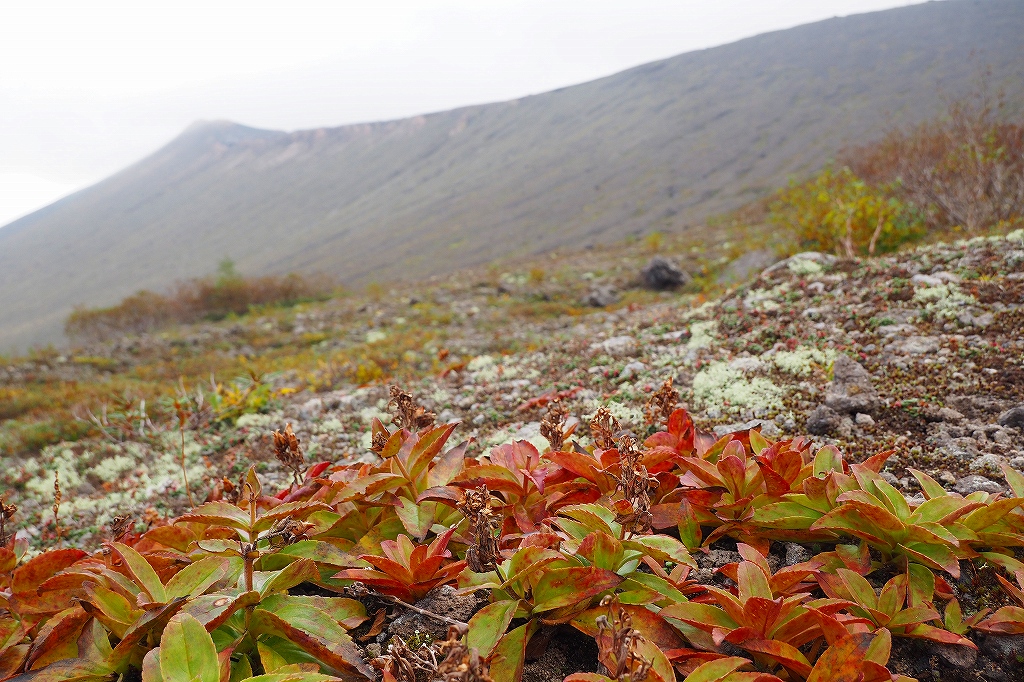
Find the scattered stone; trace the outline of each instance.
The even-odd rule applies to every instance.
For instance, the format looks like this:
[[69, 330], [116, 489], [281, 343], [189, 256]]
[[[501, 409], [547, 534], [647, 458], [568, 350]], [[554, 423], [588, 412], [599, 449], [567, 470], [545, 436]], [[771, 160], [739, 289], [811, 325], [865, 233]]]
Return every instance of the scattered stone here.
[[992, 438], [997, 444], [1004, 445], [1011, 445], [1017, 440], [1009, 428], [1002, 428], [993, 434]]
[[936, 409], [931, 407], [923, 412], [923, 416], [930, 422], [945, 422], [954, 423], [961, 422], [966, 418], [962, 413], [952, 408], [946, 407]]
[[936, 276], [923, 274], [917, 274], [910, 278], [913, 285], [920, 286], [934, 287], [943, 284], [943, 280]]
[[749, 251], [732, 261], [725, 267], [717, 279], [719, 283], [729, 285], [746, 281], [752, 273], [770, 266], [775, 261], [776, 255], [770, 250], [764, 249]]
[[993, 324], [995, 319], [993, 313], [984, 313], [976, 315], [969, 311], [965, 311], [957, 316], [957, 320], [962, 326], [975, 327], [983, 329]]
[[855, 423], [859, 426], [872, 426], [875, 424], [875, 420], [869, 415], [864, 413], [857, 413], [855, 417]]
[[1004, 665], [1020, 666], [1020, 661], [1024, 658], [1024, 635], [986, 635], [980, 642], [981, 651]]
[[634, 378], [641, 372], [645, 371], [647, 368], [644, 363], [638, 361], [634, 361], [627, 364], [620, 373], [618, 377], [619, 380], [629, 380]]
[[837, 412], [826, 405], [821, 405], [812, 412], [807, 421], [807, 429], [809, 433], [821, 436], [831, 434], [838, 430], [842, 420], [842, 416]]
[[825, 401], [826, 406], [837, 412], [849, 414], [875, 412], [879, 407], [881, 402], [875, 389], [871, 382], [871, 375], [864, 367], [845, 354], [839, 354], [833, 365], [833, 379], [827, 390]]
[[1002, 485], [983, 476], [977, 475], [969, 475], [958, 480], [954, 486], [954, 490], [962, 495], [967, 495], [971, 493], [981, 491], [989, 493], [998, 493], [1003, 491]]
[[638, 350], [635, 338], [628, 336], [615, 336], [593, 345], [591, 348], [601, 351], [613, 357], [620, 357], [630, 355], [634, 355]]
[[939, 481], [947, 485], [952, 485], [956, 483], [956, 478], [951, 472], [943, 470], [945, 471], [940, 472], [938, 478]]
[[713, 431], [718, 438], [730, 433], [734, 433], [756, 428], [760, 426], [760, 433], [767, 438], [774, 438], [781, 435], [781, 431], [773, 421], [758, 419], [754, 419], [746, 422], [713, 426]]
[[944, 661], [955, 668], [964, 669], [970, 669], [974, 667], [978, 657], [978, 651], [976, 648], [964, 645], [954, 644], [942, 644], [934, 642], [929, 642], [928, 647], [932, 653], [936, 654]]
[[984, 454], [971, 462], [969, 466], [970, 470], [977, 473], [998, 475], [1001, 471], [1001, 464], [1006, 463], [1004, 458], [994, 454]]
[[595, 307], [604, 307], [612, 305], [618, 302], [620, 297], [615, 287], [611, 285], [596, 285], [583, 297], [582, 301], [584, 305]]
[[830, 267], [836, 263], [837, 257], [833, 255], [816, 252], [801, 252], [772, 265], [766, 269], [761, 273], [761, 277], [767, 277], [781, 270], [786, 269], [796, 272], [802, 272], [815, 269], [806, 264], [812, 264], [817, 267], [818, 271], [826, 267]]
[[662, 256], [654, 256], [641, 271], [641, 278], [646, 288], [657, 290], [667, 290], [676, 288], [689, 282], [692, 278], [670, 259]]
[[997, 421], [1000, 426], [1009, 427], [1024, 429], [1024, 402], [1005, 411], [1000, 414]]
[[704, 568], [718, 568], [730, 563], [737, 563], [742, 561], [742, 557], [738, 552], [718, 549], [712, 549], [707, 554], [699, 555], [697, 558], [699, 565]]
[[486, 414], [480, 413], [473, 417], [472, 422], [474, 425], [479, 426], [483, 424], [486, 420]]
[[935, 337], [925, 336], [911, 336], [898, 345], [902, 353], [912, 355], [917, 355], [928, 354], [937, 352], [940, 346], [939, 339]]
[[799, 544], [793, 543], [785, 543], [785, 549], [786, 553], [785, 558], [785, 562], [786, 566], [791, 566], [808, 561], [812, 558], [811, 552]]
[[900, 487], [900, 480], [892, 473], [888, 471], [883, 471], [880, 473], [880, 477], [891, 485], [895, 487]]

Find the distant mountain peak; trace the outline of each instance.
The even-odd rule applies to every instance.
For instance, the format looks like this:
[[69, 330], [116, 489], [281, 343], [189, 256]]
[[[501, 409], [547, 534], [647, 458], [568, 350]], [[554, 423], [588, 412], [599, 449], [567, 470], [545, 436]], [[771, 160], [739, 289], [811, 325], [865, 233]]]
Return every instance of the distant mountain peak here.
[[0, 229], [0, 350], [59, 340], [63, 320], [75, 304], [108, 305], [139, 289], [166, 290], [175, 280], [206, 275], [227, 255], [247, 273], [328, 272], [349, 285], [428, 276], [471, 265], [656, 231], [681, 231], [736, 208], [822, 166], [842, 146], [877, 138], [889, 124], [911, 124], [944, 111], [944, 98], [971, 93], [987, 68], [993, 88], [1004, 90], [1014, 111], [1024, 102], [1023, 2], [1019, 0], [948, 0], [829, 20], [672, 57], [595, 81], [519, 99], [399, 120], [294, 132], [264, 130], [225, 120], [196, 121], [165, 147], [111, 177]]

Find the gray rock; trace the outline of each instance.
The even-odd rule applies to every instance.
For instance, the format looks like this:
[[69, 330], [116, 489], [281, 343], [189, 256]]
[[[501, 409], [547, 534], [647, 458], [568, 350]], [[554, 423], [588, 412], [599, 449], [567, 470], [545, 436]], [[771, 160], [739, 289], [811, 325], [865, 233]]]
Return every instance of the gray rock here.
[[[962, 413], [952, 408], [947, 407], [943, 407], [935, 411], [934, 415], [938, 421], [949, 422], [955, 423], [964, 421], [965, 417]], [[931, 414], [926, 416], [930, 418]]]
[[895, 487], [900, 487], [900, 481], [895, 475], [888, 471], [883, 471], [880, 473], [880, 477], [891, 485]]
[[718, 438], [730, 433], [740, 432], [760, 426], [760, 433], [767, 438], [774, 438], [780, 435], [781, 431], [774, 422], [766, 420], [755, 419], [749, 421], [732, 424], [718, 425], [713, 427], [714, 432]]
[[742, 561], [741, 555], [737, 552], [725, 550], [713, 549], [706, 554], [698, 556], [698, 564], [703, 568], [718, 568], [730, 563], [737, 563]]
[[1019, 666], [1024, 654], [1024, 635], [986, 635], [980, 643], [980, 648], [987, 655], [1006, 666]]
[[928, 649], [934, 654], [953, 667], [961, 669], [970, 669], [974, 667], [978, 657], [978, 649], [964, 645], [952, 644], [941, 644], [934, 642], [928, 642]]
[[654, 256], [641, 271], [641, 278], [645, 287], [656, 290], [667, 290], [676, 288], [689, 282], [693, 279], [675, 263], [666, 257], [660, 256]]
[[871, 382], [871, 375], [865, 368], [845, 354], [839, 354], [833, 366], [833, 379], [826, 392], [825, 405], [838, 413], [850, 414], [875, 412], [881, 404], [878, 394]]
[[972, 461], [969, 466], [971, 471], [981, 474], [987, 474], [998, 475], [1001, 471], [1000, 465], [1005, 463], [1006, 459], [994, 454], [984, 454]]
[[993, 439], [997, 444], [1006, 445], [1012, 445], [1016, 439], [1012, 431], [1008, 428], [1002, 428], [993, 434]]
[[618, 357], [630, 355], [634, 355], [637, 350], [637, 342], [632, 336], [616, 336], [599, 343], [592, 345], [591, 348], [605, 353], [613, 357]]
[[785, 558], [785, 562], [786, 566], [791, 566], [808, 561], [812, 558], [811, 552], [797, 543], [785, 543], [785, 549], [786, 553]]
[[842, 421], [842, 416], [837, 412], [831, 408], [825, 405], [821, 405], [814, 410], [808, 418], [807, 423], [807, 431], [812, 434], [821, 436], [830, 434], [837, 431]]
[[940, 346], [939, 339], [935, 337], [925, 336], [911, 336], [899, 344], [899, 348], [903, 354], [918, 355], [927, 354], [937, 352]]
[[595, 307], [604, 307], [615, 304], [620, 298], [618, 292], [614, 286], [610, 285], [596, 285], [583, 297], [582, 301], [584, 305]]
[[450, 409], [444, 409], [440, 414], [437, 420], [439, 424], [445, 424], [450, 423], [458, 419], [457, 415]]
[[766, 268], [774, 262], [775, 256], [771, 250], [765, 249], [750, 250], [729, 263], [718, 277], [718, 282], [722, 284], [735, 284], [747, 280], [753, 272]]
[[983, 476], [977, 475], [969, 475], [958, 480], [953, 489], [962, 495], [967, 495], [971, 493], [981, 491], [989, 493], [998, 493], [1003, 491], [1002, 485]]
[[859, 426], [873, 426], [875, 423], [875, 421], [870, 415], [862, 413], [857, 413], [855, 417], [855, 423]]
[[792, 264], [796, 264], [801, 261], [811, 261], [823, 267], [831, 267], [838, 259], [834, 255], [817, 252], [801, 252], [772, 265], [763, 271], [760, 276], [767, 277], [781, 270], [786, 269]]
[[641, 372], [645, 371], [647, 368], [644, 363], [638, 361], [634, 361], [627, 364], [620, 373], [618, 377], [619, 380], [629, 380], [634, 378]]
[[936, 276], [923, 274], [916, 274], [911, 279], [911, 283], [918, 286], [934, 287], [943, 284], [943, 280]]
[[998, 424], [1005, 427], [1011, 427], [1024, 429], [1024, 404], [1020, 404], [1001, 413], [998, 418]]

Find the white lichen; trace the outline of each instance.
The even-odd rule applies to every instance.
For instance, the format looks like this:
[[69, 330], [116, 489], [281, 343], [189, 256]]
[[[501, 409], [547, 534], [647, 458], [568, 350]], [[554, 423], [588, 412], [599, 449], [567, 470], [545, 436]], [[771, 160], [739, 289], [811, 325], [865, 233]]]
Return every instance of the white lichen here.
[[719, 409], [725, 412], [737, 412], [746, 408], [759, 408], [766, 410], [781, 409], [783, 390], [764, 377], [746, 377], [741, 369], [731, 366], [726, 362], [713, 362], [699, 371], [694, 378], [692, 386], [695, 404], [704, 409]]

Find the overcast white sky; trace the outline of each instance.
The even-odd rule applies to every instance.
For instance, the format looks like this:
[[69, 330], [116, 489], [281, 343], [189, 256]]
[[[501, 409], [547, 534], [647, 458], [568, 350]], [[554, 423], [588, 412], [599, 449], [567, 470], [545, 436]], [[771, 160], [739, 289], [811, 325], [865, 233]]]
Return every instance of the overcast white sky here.
[[393, 118], [531, 94], [600, 77], [642, 63], [820, 19], [913, 4], [910, 0], [405, 0], [264, 3], [256, 2], [137, 2], [15, 0], [0, 3], [0, 225], [99, 180], [161, 146], [196, 119], [228, 119], [254, 126], [290, 130]]

